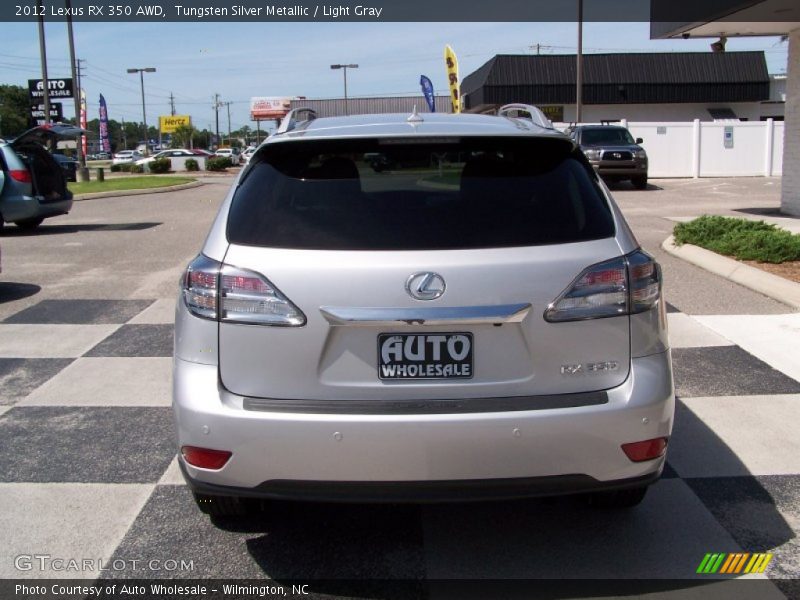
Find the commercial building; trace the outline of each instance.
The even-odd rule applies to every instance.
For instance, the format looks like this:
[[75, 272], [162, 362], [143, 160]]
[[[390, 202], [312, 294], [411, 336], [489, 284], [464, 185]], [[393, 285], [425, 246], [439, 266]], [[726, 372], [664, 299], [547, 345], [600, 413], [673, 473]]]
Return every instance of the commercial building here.
[[[783, 118], [783, 103], [775, 100], [771, 87], [781, 83], [771, 81], [763, 52], [714, 53], [710, 52], [588, 54], [583, 57], [584, 74], [582, 120], [588, 122], [606, 120], [651, 121], [711, 121], [724, 119], [761, 120]], [[576, 117], [576, 55], [497, 55], [463, 79], [462, 88], [466, 109], [471, 112], [490, 112], [503, 104], [520, 102], [539, 106], [554, 122], [573, 122]]]
[[[749, 0], [745, 2], [738, 0], [727, 0], [727, 5], [717, 2], [701, 7], [704, 15], [693, 14], [683, 22], [651, 22], [651, 37], [655, 39], [680, 38], [718, 38], [723, 46], [726, 38], [736, 36], [786, 36], [789, 44], [787, 77], [785, 85], [785, 119], [783, 153], [783, 168], [781, 210], [790, 215], [800, 216], [800, 3], [777, 0]], [[672, 0], [650, 0], [653, 11], [670, 8]]]

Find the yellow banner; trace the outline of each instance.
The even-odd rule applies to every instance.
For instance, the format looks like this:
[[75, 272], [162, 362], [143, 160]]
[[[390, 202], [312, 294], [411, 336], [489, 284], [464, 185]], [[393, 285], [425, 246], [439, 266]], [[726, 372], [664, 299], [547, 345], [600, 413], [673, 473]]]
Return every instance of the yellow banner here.
[[171, 116], [160, 116], [159, 119], [160, 133], [173, 133], [178, 127], [191, 125], [191, 117], [188, 115], [175, 115]]
[[461, 100], [460, 85], [458, 70], [458, 63], [454, 50], [448, 45], [446, 45], [444, 54], [448, 83], [449, 87], [452, 112], [456, 114], [460, 113], [462, 104]]

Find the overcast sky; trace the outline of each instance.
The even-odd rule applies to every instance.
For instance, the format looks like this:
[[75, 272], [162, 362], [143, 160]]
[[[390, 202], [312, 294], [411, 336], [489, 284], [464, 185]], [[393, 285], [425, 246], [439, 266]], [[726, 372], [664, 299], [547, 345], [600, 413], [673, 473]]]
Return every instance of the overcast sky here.
[[[343, 93], [342, 71], [331, 71], [331, 63], [358, 63], [360, 69], [348, 71], [348, 91], [351, 96], [419, 94], [419, 75], [429, 75], [438, 94], [447, 94], [442, 52], [445, 44], [451, 44], [458, 56], [462, 78], [499, 53], [535, 53], [531, 47], [541, 43], [541, 53], [567, 54], [576, 52], [576, 23], [287, 23], [74, 23], [77, 57], [85, 59], [84, 87], [89, 101], [89, 118], [96, 117], [100, 92], [107, 98], [110, 119], [141, 122], [141, 100], [138, 76], [125, 73], [128, 67], [156, 67], [158, 72], [144, 75], [149, 124], [155, 124], [157, 116], [169, 114], [169, 94], [174, 93], [177, 114], [191, 114], [195, 127], [213, 129], [212, 96], [219, 92], [221, 101], [231, 101], [231, 123], [233, 130], [249, 123], [249, 100], [251, 96], [341, 97]], [[709, 51], [710, 40], [649, 40], [649, 23], [588, 23], [584, 25], [584, 52], [681, 51]], [[0, 23], [0, 82], [27, 86], [27, 79], [41, 77], [36, 23]], [[729, 39], [726, 50], [765, 50], [770, 73], [785, 73], [788, 46], [777, 38]], [[70, 77], [65, 23], [48, 23], [46, 29], [49, 77]], [[227, 112], [220, 112], [220, 130], [227, 130]], [[73, 116], [72, 103], [64, 102], [64, 116]]]

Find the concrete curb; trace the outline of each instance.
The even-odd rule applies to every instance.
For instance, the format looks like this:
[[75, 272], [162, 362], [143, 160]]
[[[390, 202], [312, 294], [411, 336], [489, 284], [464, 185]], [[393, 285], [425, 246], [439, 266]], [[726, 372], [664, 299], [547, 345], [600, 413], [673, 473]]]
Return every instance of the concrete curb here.
[[196, 181], [188, 183], [163, 187], [153, 188], [122, 190], [81, 194], [73, 196], [73, 201], [79, 201], [103, 198], [140, 195], [165, 192], [176, 191], [202, 186], [205, 182]]
[[662, 249], [670, 254], [720, 276], [793, 307], [800, 308], [800, 284], [791, 281], [691, 244], [676, 245], [673, 236], [669, 236], [662, 244]]

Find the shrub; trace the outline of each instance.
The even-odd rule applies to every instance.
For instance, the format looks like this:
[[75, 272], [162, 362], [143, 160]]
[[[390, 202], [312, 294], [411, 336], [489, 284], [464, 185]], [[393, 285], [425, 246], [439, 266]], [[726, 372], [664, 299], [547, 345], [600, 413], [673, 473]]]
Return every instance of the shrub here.
[[129, 170], [131, 173], [135, 173], [139, 174], [144, 173], [144, 166], [142, 165], [130, 164], [130, 166]]
[[199, 171], [199, 166], [198, 161], [192, 158], [190, 158], [185, 161], [185, 167], [187, 171]]
[[209, 157], [206, 162], [206, 170], [211, 171], [221, 171], [231, 166], [231, 162], [229, 158], [225, 157]]
[[689, 243], [742, 260], [753, 260], [761, 262], [780, 263], [788, 261], [800, 260], [800, 235], [791, 233], [764, 222], [726, 217], [706, 215], [692, 221], [676, 225], [674, 229], [675, 240], [677, 244]]
[[124, 166], [120, 164], [112, 164], [110, 167], [110, 171], [113, 172], [119, 172], [123, 171], [122, 167]]
[[152, 173], [159, 174], [166, 173], [171, 170], [171, 162], [169, 158], [161, 158], [153, 160], [149, 164], [149, 168]]

